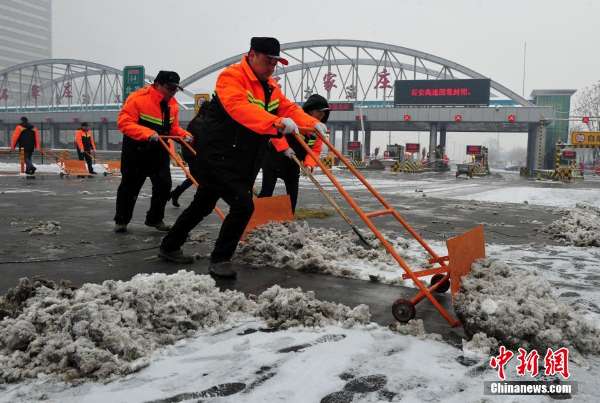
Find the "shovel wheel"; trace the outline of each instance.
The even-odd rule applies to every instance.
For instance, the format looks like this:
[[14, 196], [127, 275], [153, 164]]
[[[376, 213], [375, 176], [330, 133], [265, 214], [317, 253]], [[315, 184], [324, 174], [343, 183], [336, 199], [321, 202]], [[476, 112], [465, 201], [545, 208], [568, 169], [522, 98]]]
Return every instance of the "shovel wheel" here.
[[393, 304], [392, 309], [392, 313], [395, 319], [400, 322], [405, 323], [414, 318], [416, 314], [416, 310], [413, 303], [411, 301], [404, 299], [397, 299]]
[[[444, 293], [448, 291], [450, 287], [450, 283], [449, 279], [448, 279], [435, 290], [435, 292], [440, 293]], [[430, 281], [430, 286], [433, 286], [439, 282], [444, 278], [444, 274], [437, 274], [433, 275]]]

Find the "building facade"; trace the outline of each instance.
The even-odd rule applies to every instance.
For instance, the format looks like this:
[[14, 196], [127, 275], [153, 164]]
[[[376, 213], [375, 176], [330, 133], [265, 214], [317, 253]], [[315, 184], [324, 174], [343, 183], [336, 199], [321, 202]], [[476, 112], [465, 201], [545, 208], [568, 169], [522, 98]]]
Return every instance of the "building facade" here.
[[52, 51], [51, 0], [1, 0], [0, 5], [0, 70], [21, 63], [34, 60], [51, 58]]

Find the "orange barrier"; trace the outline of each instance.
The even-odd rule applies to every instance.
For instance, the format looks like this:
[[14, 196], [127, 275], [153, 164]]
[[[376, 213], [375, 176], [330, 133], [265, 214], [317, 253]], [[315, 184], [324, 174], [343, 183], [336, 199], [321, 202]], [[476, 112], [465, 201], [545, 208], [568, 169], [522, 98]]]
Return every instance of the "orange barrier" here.
[[[416, 313], [415, 305], [423, 299], [427, 298], [452, 327], [460, 325], [460, 321], [453, 317], [437, 300], [431, 293], [448, 286], [449, 281], [453, 283], [453, 290], [457, 290], [460, 286], [460, 277], [468, 272], [473, 261], [477, 258], [485, 256], [483, 230], [479, 227], [461, 236], [457, 237], [449, 244], [449, 248], [452, 252], [451, 256], [439, 256], [430, 246], [404, 219], [370, 184], [351, 162], [336, 149], [325, 136], [311, 128], [299, 128], [303, 134], [316, 134], [331, 151], [382, 205], [382, 209], [368, 212], [364, 211], [340, 183], [324, 163], [318, 158], [300, 135], [296, 134], [297, 141], [314, 160], [347, 202], [377, 238], [385, 249], [404, 270], [403, 278], [409, 278], [414, 282], [419, 291], [412, 300], [398, 299], [392, 304], [392, 312], [397, 321], [406, 322], [415, 317]], [[374, 218], [389, 215], [396, 219], [413, 238], [426, 250], [430, 257], [428, 263], [439, 267], [418, 271], [413, 271], [392, 245], [383, 235], [373, 222]], [[437, 282], [432, 277], [432, 283], [428, 288], [418, 277], [437, 275]], [[473, 253], [466, 255], [456, 255], [472, 249]]]

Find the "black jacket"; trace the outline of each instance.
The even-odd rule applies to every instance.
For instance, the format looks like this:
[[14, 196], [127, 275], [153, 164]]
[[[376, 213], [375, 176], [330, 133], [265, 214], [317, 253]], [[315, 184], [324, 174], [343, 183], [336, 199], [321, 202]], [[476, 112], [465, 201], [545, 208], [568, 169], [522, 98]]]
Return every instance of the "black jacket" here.
[[[187, 129], [194, 137], [194, 147], [197, 153], [196, 159], [198, 163], [199, 169], [209, 169], [216, 168], [220, 171], [226, 171], [234, 177], [253, 182], [260, 168], [269, 140], [272, 136], [256, 133], [235, 121], [225, 110], [219, 100], [217, 95], [213, 95], [212, 101], [204, 103], [199, 113], [189, 124]], [[277, 110], [269, 112], [275, 114]]]
[[17, 141], [17, 146], [26, 150], [29, 151], [33, 150], [35, 147], [35, 131], [33, 130], [33, 126], [29, 123], [23, 123], [19, 124], [24, 128], [23, 129]]

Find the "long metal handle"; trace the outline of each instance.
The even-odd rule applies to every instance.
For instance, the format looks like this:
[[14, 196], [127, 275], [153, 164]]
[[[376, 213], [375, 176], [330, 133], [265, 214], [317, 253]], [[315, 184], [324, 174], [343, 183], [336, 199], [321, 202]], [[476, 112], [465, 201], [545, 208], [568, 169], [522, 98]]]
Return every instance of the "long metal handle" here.
[[[169, 139], [168, 138], [172, 136], [159, 136], [158, 139], [161, 144], [180, 168], [183, 170], [187, 178], [191, 180], [196, 187], [200, 187], [199, 183], [193, 176], [185, 166], [179, 155], [173, 152], [165, 140], [165, 138]], [[221, 209], [216, 206], [214, 210], [218, 216], [224, 221], [225, 216]]]
[[363, 233], [355, 226], [351, 220], [331, 195], [330, 193], [326, 191], [310, 171], [302, 163], [295, 155], [292, 155], [292, 159], [299, 167], [304, 174], [312, 181], [315, 186], [319, 191], [332, 206], [341, 217], [350, 225], [352, 229], [359, 238], [363, 244], [369, 248], [375, 248], [372, 244], [367, 241]]
[[164, 139], [172, 139], [177, 141], [184, 146], [195, 156], [196, 154], [196, 152], [192, 146], [181, 137], [179, 136], [160, 136]]

